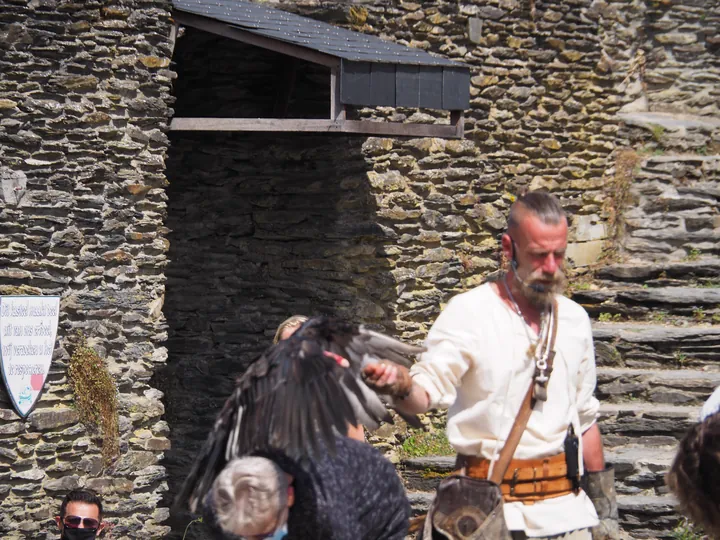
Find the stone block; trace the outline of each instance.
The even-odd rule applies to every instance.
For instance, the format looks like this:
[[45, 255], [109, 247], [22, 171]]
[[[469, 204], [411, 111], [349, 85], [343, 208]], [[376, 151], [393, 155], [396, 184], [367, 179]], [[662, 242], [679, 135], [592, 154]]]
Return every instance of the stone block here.
[[504, 10], [497, 8], [493, 6], [486, 5], [477, 8], [476, 14], [480, 19], [498, 20], [504, 17], [506, 13]]
[[605, 246], [605, 242], [601, 240], [593, 240], [595, 241], [583, 242], [574, 242], [568, 243], [566, 254], [567, 258], [572, 260], [575, 266], [581, 267], [591, 265], [599, 260]]
[[374, 171], [367, 172], [367, 176], [372, 187], [381, 191], [389, 192], [398, 191], [405, 189], [407, 182], [403, 175], [396, 170], [392, 170], [384, 173], [378, 173]]
[[602, 240], [606, 238], [606, 227], [597, 214], [591, 215], [578, 215], [574, 217], [572, 225], [573, 229], [572, 234], [572, 239], [576, 242], [585, 242], [597, 240]]
[[42, 431], [78, 423], [79, 419], [78, 413], [75, 409], [65, 408], [59, 408], [57, 409], [42, 409], [34, 411], [29, 418], [31, 424], [33, 428]]
[[11, 472], [11, 479], [20, 479], [24, 480], [37, 481], [45, 478], [46, 474], [43, 470], [37, 468], [33, 468], [23, 471]]
[[482, 38], [482, 32], [483, 22], [481, 18], [475, 17], [468, 17], [468, 37], [471, 42], [477, 44], [481, 42]]
[[51, 479], [43, 483], [43, 487], [46, 491], [53, 492], [63, 492], [75, 489], [79, 486], [79, 477], [74, 475], [67, 475], [59, 478]]
[[659, 34], [654, 36], [657, 41], [663, 44], [674, 45], [686, 45], [694, 43], [698, 41], [697, 35], [691, 33], [669, 32], [671, 33]]

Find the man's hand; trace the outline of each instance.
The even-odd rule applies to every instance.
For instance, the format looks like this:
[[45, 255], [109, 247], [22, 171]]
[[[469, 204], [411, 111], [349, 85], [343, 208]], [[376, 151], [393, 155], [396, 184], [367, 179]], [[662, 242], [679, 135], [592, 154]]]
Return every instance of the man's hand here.
[[412, 386], [412, 379], [407, 368], [387, 360], [384, 360], [378, 363], [369, 365], [364, 368], [362, 374], [366, 384], [378, 393], [385, 394], [401, 398], [407, 397], [410, 393]]

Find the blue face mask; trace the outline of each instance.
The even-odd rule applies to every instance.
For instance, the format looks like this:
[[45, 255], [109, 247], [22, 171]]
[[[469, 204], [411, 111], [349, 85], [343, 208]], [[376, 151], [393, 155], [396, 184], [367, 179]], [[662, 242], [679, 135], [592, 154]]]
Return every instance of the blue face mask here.
[[[286, 537], [288, 532], [287, 522], [280, 527], [273, 533], [269, 535], [262, 536], [263, 540], [281, 540]], [[238, 539], [245, 540], [245, 537], [233, 537]], [[261, 538], [256, 536], [255, 538]]]
[[269, 540], [281, 540], [287, 536], [288, 529], [287, 528], [287, 524], [284, 524], [283, 526], [276, 530], [274, 534], [270, 537], [269, 536]]

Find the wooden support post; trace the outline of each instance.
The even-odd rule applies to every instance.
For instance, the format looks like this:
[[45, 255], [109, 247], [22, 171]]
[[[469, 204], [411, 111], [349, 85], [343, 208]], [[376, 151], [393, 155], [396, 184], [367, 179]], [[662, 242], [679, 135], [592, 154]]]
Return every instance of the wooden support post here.
[[339, 70], [336, 68], [332, 68], [331, 73], [331, 97], [330, 120], [344, 120], [346, 117], [345, 105], [340, 101], [340, 83]]
[[460, 110], [453, 110], [450, 114], [450, 124], [455, 127], [455, 138], [463, 139], [464, 133], [464, 111]]

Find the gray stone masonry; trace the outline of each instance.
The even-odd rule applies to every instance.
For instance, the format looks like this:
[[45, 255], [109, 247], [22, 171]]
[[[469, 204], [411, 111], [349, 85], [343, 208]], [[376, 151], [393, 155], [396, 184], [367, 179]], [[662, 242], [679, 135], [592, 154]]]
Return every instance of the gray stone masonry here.
[[[286, 104], [277, 100], [289, 63], [282, 56], [188, 29], [171, 45], [170, 0], [0, 0], [0, 294], [59, 294], [62, 298], [58, 346], [45, 393], [28, 421], [19, 420], [0, 390], [0, 537], [5, 538], [54, 538], [52, 517], [63, 494], [78, 484], [100, 490], [118, 538], [181, 538], [191, 515], [170, 515], [170, 503], [236, 374], [268, 343], [278, 322], [294, 313], [343, 313], [410, 340], [421, 340], [449, 297], [483, 281], [499, 269], [499, 240], [510, 204], [521, 190], [543, 188], [558, 194], [571, 216], [570, 259], [586, 279], [572, 291], [595, 318], [603, 428], [610, 454], [618, 463], [623, 527], [635, 537], [668, 536], [678, 519], [661, 481], [674, 445], [717, 378], [718, 159], [720, 140], [718, 124], [720, 6], [703, 0], [575, 0], [359, 1], [269, 0], [265, 3], [468, 63], [473, 73], [463, 140], [377, 138], [300, 134], [166, 134], [170, 116], [252, 116], [326, 117], [329, 104], [327, 69], [298, 62], [294, 90]], [[118, 383], [122, 455], [111, 468], [101, 468], [98, 435], [79, 425], [67, 379], [68, 335], [83, 329]], [[409, 122], [447, 122], [446, 112], [381, 108], [354, 111], [353, 116]], [[639, 158], [629, 177], [629, 204], [620, 206], [616, 166], [620, 150], [630, 148]], [[392, 456], [406, 434], [402, 427], [372, 438]], [[623, 229], [615, 246], [608, 217], [619, 212]], [[417, 509], [428, 502], [428, 492], [410, 492]], [[208, 538], [201, 526], [194, 524], [188, 537]], [[617, 259], [598, 262], [609, 246]]]
[[[94, 488], [102, 495], [108, 519], [116, 523], [114, 538], [159, 538], [165, 534], [168, 510], [159, 502], [167, 489], [165, 469], [159, 463], [169, 443], [161, 393], [149, 382], [158, 365], [165, 362], [166, 325], [162, 311], [167, 244], [164, 159], [168, 143], [164, 130], [172, 113], [168, 1], [136, 0], [114, 1], [1, 0], [0, 11], [0, 294], [61, 295], [61, 312], [57, 346], [44, 394], [34, 412], [23, 422], [14, 414], [4, 388], [0, 389], [0, 538], [58, 538], [54, 520], [65, 492], [80, 485]], [[107, 365], [118, 386], [120, 408], [121, 456], [112, 467], [102, 468], [98, 435], [79, 424], [66, 374], [68, 358], [67, 337], [77, 330], [83, 331]]]

